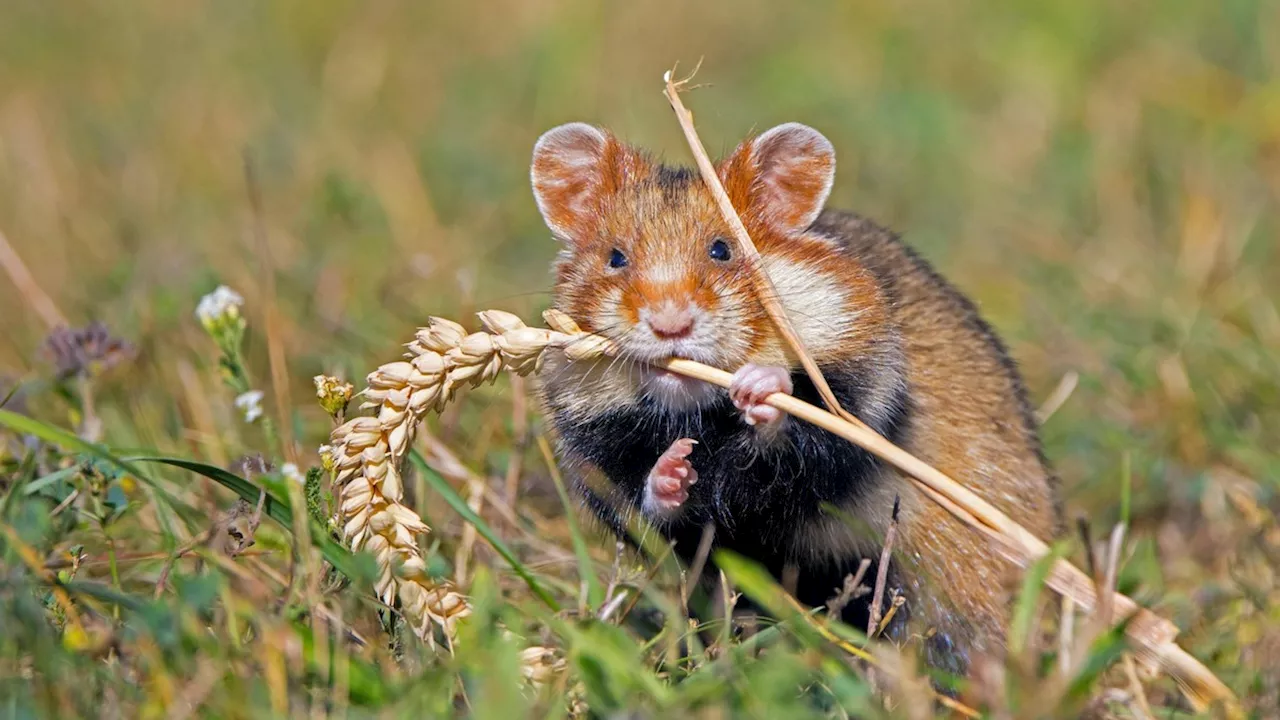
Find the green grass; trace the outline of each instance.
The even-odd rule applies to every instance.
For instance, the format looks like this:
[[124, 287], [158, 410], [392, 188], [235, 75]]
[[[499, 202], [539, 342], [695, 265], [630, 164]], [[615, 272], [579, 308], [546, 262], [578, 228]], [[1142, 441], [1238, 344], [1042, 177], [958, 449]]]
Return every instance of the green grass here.
[[[212, 476], [216, 467], [240, 476], [243, 455], [312, 466], [331, 421], [312, 400], [310, 377], [323, 371], [358, 382], [432, 314], [462, 320], [489, 306], [533, 318], [547, 305], [553, 245], [527, 189], [529, 151], [540, 132], [571, 119], [596, 122], [677, 162], [688, 154], [660, 88], [663, 70], [703, 60], [703, 88], [686, 97], [710, 151], [725, 151], [747, 133], [793, 119], [818, 127], [838, 149], [833, 203], [890, 224], [975, 299], [1009, 344], [1038, 403], [1071, 371], [1080, 383], [1042, 430], [1047, 452], [1060, 475], [1070, 517], [1087, 516], [1097, 536], [1127, 517], [1130, 540], [1118, 587], [1178, 624], [1183, 645], [1236, 691], [1255, 718], [1280, 716], [1280, 312], [1280, 2], [969, 1], [654, 3], [160, 2], [68, 4], [14, 0], [0, 23], [0, 229], [59, 313], [76, 327], [98, 319], [137, 348], [133, 358], [93, 377], [93, 410], [105, 430], [101, 447], [73, 440], [85, 414], [76, 384], [58, 380], [40, 345], [50, 331], [35, 295], [0, 278], [0, 398], [10, 429], [0, 433], [0, 713], [7, 717], [158, 716], [187, 707], [194, 716], [550, 716], [583, 703], [602, 715], [637, 707], [649, 716], [907, 716], [909, 703], [886, 711], [834, 641], [791, 614], [744, 642], [712, 628], [695, 637], [679, 614], [678, 574], [667, 560], [655, 574], [636, 556], [614, 563], [613, 542], [571, 523], [535, 442], [516, 444], [509, 384], [478, 390], [431, 422], [434, 433], [499, 492], [512, 454], [523, 452], [517, 528], [486, 507], [467, 589], [476, 606], [452, 653], [435, 651], [404, 633], [371, 595], [371, 559], [343, 556], [314, 525], [316, 545], [295, 558], [288, 487], [278, 471], [251, 477], [241, 496], [267, 485], [272, 498], [251, 550], [232, 562], [201, 546], [175, 562], [164, 594], [152, 597], [166, 558], [230, 509], [238, 495]], [[192, 314], [200, 297], [222, 282], [246, 296], [248, 374], [262, 390], [274, 432], [243, 422], [222, 379], [217, 351]], [[1008, 667], [1009, 686], [984, 701], [1066, 717], [1124, 677], [1096, 666], [1117, 654], [1117, 638], [1101, 634], [1056, 708], [1033, 703], [1054, 687], [1032, 646]], [[425, 541], [433, 572], [451, 577], [466, 507], [442, 478], [412, 471], [409, 496], [434, 531]], [[571, 678], [535, 698], [522, 693], [515, 650], [534, 640], [563, 649]], [[592, 620], [609, 585], [635, 587], [642, 597], [622, 622]], [[1162, 718], [1179, 702], [1168, 680], [1146, 690]], [[246, 158], [256, 172], [261, 210], [255, 215], [245, 181]], [[762, 593], [745, 570], [732, 579], [744, 593]], [[156, 455], [191, 462], [186, 468], [140, 462]], [[1033, 627], [1039, 613], [1022, 605], [1018, 628]], [[272, 380], [269, 342], [285, 360]]]

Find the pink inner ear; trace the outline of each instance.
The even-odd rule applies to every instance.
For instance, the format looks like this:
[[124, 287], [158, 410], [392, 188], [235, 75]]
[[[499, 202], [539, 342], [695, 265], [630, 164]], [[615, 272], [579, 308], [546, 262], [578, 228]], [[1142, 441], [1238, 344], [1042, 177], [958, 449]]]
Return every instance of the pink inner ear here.
[[834, 177], [835, 163], [834, 149], [829, 141], [814, 129], [796, 122], [776, 127], [759, 136], [751, 145], [756, 173], [754, 199], [767, 220], [789, 232], [802, 232], [815, 220], [822, 210], [830, 191]]
[[612, 139], [602, 131], [584, 123], [572, 123], [552, 129], [541, 137], [534, 148], [531, 169], [531, 182], [538, 207], [548, 226], [561, 240], [568, 241], [580, 239], [599, 202], [601, 194], [606, 191], [607, 177], [606, 159]]

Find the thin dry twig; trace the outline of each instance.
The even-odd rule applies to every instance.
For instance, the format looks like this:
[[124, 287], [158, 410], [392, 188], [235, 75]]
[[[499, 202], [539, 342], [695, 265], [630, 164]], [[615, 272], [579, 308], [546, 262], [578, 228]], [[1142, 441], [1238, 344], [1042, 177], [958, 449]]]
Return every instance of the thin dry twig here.
[[665, 548], [662, 554], [655, 559], [650, 570], [646, 575], [644, 579], [636, 588], [631, 599], [619, 615], [618, 623], [620, 624], [630, 613], [638, 603], [643, 594], [644, 590], [651, 584], [661, 570], [667, 558], [674, 551], [674, 545], [668, 543]]
[[168, 579], [176, 560], [190, 553], [195, 547], [208, 541], [216, 529], [216, 525], [207, 529], [203, 532], [193, 537], [167, 556], [157, 579], [152, 599], [157, 599], [162, 596], [166, 588]]
[[[1113, 529], [1110, 539], [1107, 554], [1107, 563], [1104, 577], [1102, 579], [1102, 588], [1106, 591], [1114, 591], [1117, 582], [1120, 558], [1126, 529], [1124, 523], [1119, 523]], [[1114, 592], [1103, 592], [1100, 597], [1096, 616], [1098, 620], [1104, 627], [1111, 625], [1113, 618], [1113, 606]]]
[[863, 558], [860, 563], [855, 573], [846, 575], [841, 588], [837, 589], [838, 591], [827, 603], [828, 620], [832, 620], [839, 616], [849, 603], [867, 591], [862, 584], [862, 580], [869, 569], [871, 562], [870, 558]]
[[[823, 623], [818, 622], [794, 597], [787, 595], [784, 600], [797, 612], [797, 616], [803, 622], [816, 631], [829, 642], [855, 657], [866, 662], [870, 667], [882, 668], [883, 664], [866, 649], [856, 647], [841, 638], [833, 632]], [[938, 693], [931, 688], [925, 688], [935, 701], [952, 710], [968, 717], [976, 718], [980, 717], [980, 713], [964, 704]]]
[[1059, 629], [1059, 653], [1058, 664], [1061, 675], [1065, 678], [1070, 678], [1072, 670], [1072, 653], [1075, 619], [1075, 608], [1074, 603], [1070, 597], [1063, 595], [1061, 599], [1061, 613]]
[[[314, 609], [318, 615], [323, 616], [327, 622], [335, 628], [343, 631], [347, 639], [360, 647], [367, 647], [369, 642], [363, 635], [342, 621], [340, 612], [341, 608], [339, 603], [334, 603], [334, 609], [330, 609], [328, 605], [322, 602], [316, 605]], [[266, 563], [258, 560], [255, 556], [249, 563], [254, 573], [264, 576], [271, 580], [283, 588], [288, 587], [288, 579], [279, 573]], [[238, 565], [229, 566], [235, 569], [240, 576], [249, 576], [248, 571], [240, 569]], [[247, 553], [241, 557], [249, 556]]]
[[895, 496], [891, 519], [889, 523], [879, 561], [868, 623], [867, 632], [868, 639], [873, 639], [879, 631], [885, 590], [887, 585], [888, 571], [893, 545], [896, 538], [900, 509], [900, 496]]
[[614, 593], [620, 583], [622, 575], [621, 565], [625, 550], [625, 544], [620, 540], [615, 542], [615, 550], [614, 559], [610, 570], [609, 581], [606, 587], [605, 594], [606, 599], [610, 598]]
[[[693, 583], [697, 583], [701, 578], [707, 560], [709, 556], [715, 536], [715, 526], [711, 523], [706, 523], [703, 528], [699, 543], [689, 570], [689, 576]], [[687, 603], [691, 585], [685, 588], [685, 595], [683, 599]]]
[[1037, 424], [1042, 425], [1066, 403], [1078, 385], [1079, 375], [1075, 370], [1066, 372], [1049, 396], [1036, 412]]
[[1143, 716], [1142, 720], [1152, 720], [1154, 716], [1138, 674], [1132, 655], [1125, 652], [1122, 660], [1124, 669], [1129, 681], [1132, 695], [1138, 706]]
[[894, 594], [890, 602], [890, 607], [878, 624], [876, 630], [877, 635], [883, 634], [901, 607], [905, 605], [906, 599], [904, 595], [899, 594], [895, 588]]
[[68, 507], [80, 496], [80, 489], [74, 489], [69, 495], [50, 511], [49, 517], [55, 517], [65, 510]]
[[50, 330], [68, 326], [68, 321], [47, 293], [45, 293], [2, 231], [0, 231], [0, 263], [22, 296]]
[[622, 561], [625, 551], [625, 545], [621, 540], [615, 543], [615, 555], [610, 574], [610, 579], [605, 592], [605, 600], [596, 617], [603, 622], [607, 622], [610, 616], [621, 607], [622, 602], [626, 600], [628, 593], [628, 589], [621, 586], [622, 576]]
[[712, 194], [740, 249], [744, 253], [758, 299], [777, 329], [799, 360], [828, 408], [835, 414], [856, 425], [862, 425], [861, 421], [842, 408], [818, 366], [803, 344], [779, 299], [779, 294], [765, 268], [761, 256], [723, 186], [693, 124], [693, 116], [680, 99], [680, 93], [690, 89], [689, 82], [697, 72], [700, 63], [686, 78], [674, 80], [674, 69], [664, 74], [665, 87], [664, 92], [680, 124], [704, 182]]

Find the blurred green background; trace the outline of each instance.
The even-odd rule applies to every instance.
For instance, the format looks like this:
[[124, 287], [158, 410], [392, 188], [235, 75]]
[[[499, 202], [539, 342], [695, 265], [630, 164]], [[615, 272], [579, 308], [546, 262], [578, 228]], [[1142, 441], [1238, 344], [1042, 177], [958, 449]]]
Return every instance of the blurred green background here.
[[[1280, 488], [1280, 251], [1280, 3], [1263, 0], [970, 2], [515, 2], [56, 2], [7, 0], [0, 23], [0, 229], [71, 324], [100, 319], [142, 351], [103, 401], [108, 439], [220, 459], [234, 446], [234, 411], [221, 399], [212, 350], [191, 313], [200, 296], [222, 282], [245, 294], [252, 325], [277, 335], [288, 360], [293, 425], [305, 451], [324, 438], [328, 420], [309, 401], [311, 375], [328, 370], [358, 380], [432, 313], [464, 320], [475, 309], [502, 308], [530, 317], [547, 304], [553, 243], [538, 216], [527, 185], [529, 152], [540, 132], [568, 120], [596, 122], [674, 162], [687, 162], [687, 149], [661, 92], [661, 74], [678, 61], [708, 85], [686, 96], [708, 150], [724, 153], [745, 135], [790, 120], [813, 125], [833, 140], [839, 159], [832, 205], [864, 213], [898, 230], [975, 300], [1008, 341], [1038, 405], [1072, 372], [1079, 384], [1043, 430], [1073, 515], [1087, 512], [1100, 527], [1117, 519], [1122, 467], [1132, 467], [1139, 578], [1147, 598], [1188, 628], [1201, 620], [1197, 592], [1233, 581], [1224, 552], [1232, 499], [1241, 492], [1266, 505]], [[0, 279], [0, 380], [47, 375], [37, 350], [49, 328], [26, 295]], [[246, 157], [261, 189], [258, 220], [246, 184]], [[259, 377], [267, 377], [265, 342], [252, 347]]]

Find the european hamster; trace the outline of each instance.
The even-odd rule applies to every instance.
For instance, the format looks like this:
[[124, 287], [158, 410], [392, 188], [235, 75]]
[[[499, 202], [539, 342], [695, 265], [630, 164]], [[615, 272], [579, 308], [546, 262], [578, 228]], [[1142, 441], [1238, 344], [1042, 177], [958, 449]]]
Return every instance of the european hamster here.
[[[930, 660], [962, 671], [971, 654], [1002, 651], [1016, 572], [981, 536], [924, 496], [898, 472], [844, 440], [761, 403], [771, 392], [787, 392], [820, 406], [816, 391], [761, 307], [742, 256], [697, 171], [660, 165], [602, 129], [576, 122], [549, 130], [535, 145], [530, 178], [538, 208], [562, 248], [556, 261], [554, 305], [589, 330], [612, 338], [623, 352], [618, 360], [589, 364], [553, 360], [540, 385], [541, 402], [557, 437], [561, 460], [590, 508], [620, 534], [630, 513], [640, 512], [689, 559], [708, 524], [714, 527], [714, 543], [760, 562], [778, 577], [793, 568], [797, 599], [814, 606], [828, 600], [863, 557], [877, 559], [896, 497], [902, 501], [890, 583], [904, 592], [910, 624], [898, 624], [895, 633], [930, 631]], [[1055, 484], [1042, 452], [1022, 381], [1002, 344], [971, 303], [892, 233], [855, 214], [823, 209], [834, 179], [835, 153], [830, 141], [810, 127], [792, 122], [745, 141], [717, 166], [720, 178], [753, 239], [787, 313], [842, 405], [889, 439], [973, 490], [1044, 540], [1059, 527]], [[729, 392], [646, 365], [674, 355], [735, 372]], [[865, 628], [866, 598], [845, 610], [846, 619]], [[844, 518], [823, 510], [827, 504], [843, 509]]]

